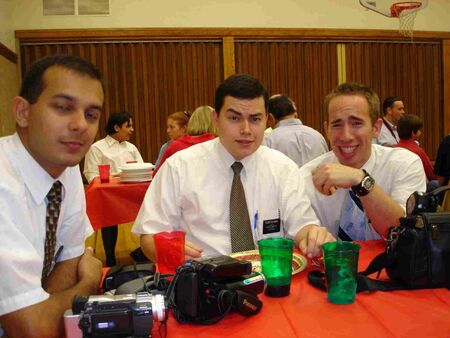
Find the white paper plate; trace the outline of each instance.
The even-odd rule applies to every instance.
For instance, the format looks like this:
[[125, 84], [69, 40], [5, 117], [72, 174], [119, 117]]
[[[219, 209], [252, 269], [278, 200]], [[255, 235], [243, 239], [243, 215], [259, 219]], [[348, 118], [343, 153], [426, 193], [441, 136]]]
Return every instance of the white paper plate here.
[[120, 167], [120, 169], [122, 172], [131, 171], [149, 171], [153, 170], [155, 166], [151, 163], [126, 163]]
[[121, 176], [120, 181], [120, 182], [125, 183], [131, 183], [144, 182], [151, 181], [152, 179], [151, 177], [139, 178], [122, 178]]

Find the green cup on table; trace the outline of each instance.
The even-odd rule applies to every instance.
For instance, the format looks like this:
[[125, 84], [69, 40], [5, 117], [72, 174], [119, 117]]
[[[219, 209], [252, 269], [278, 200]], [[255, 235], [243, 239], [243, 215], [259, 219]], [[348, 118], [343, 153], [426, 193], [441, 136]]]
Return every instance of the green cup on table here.
[[360, 247], [357, 243], [338, 241], [323, 244], [322, 249], [324, 260], [327, 288], [327, 293], [328, 301], [335, 304], [349, 304], [354, 302], [355, 298], [357, 285], [356, 280], [359, 252]]
[[294, 244], [293, 240], [285, 238], [266, 238], [258, 241], [259, 252], [261, 259], [262, 272], [266, 280], [267, 286], [266, 285], [265, 295], [273, 297], [281, 297], [289, 295], [292, 275], [292, 261]]

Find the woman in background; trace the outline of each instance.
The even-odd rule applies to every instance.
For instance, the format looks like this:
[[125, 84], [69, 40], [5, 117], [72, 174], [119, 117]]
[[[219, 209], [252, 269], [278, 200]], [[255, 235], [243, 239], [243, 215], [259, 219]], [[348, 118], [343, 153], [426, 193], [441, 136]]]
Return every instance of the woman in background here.
[[184, 136], [186, 132], [186, 128], [189, 120], [190, 115], [186, 112], [176, 112], [169, 115], [167, 119], [167, 127], [166, 131], [169, 139], [166, 143], [161, 146], [157, 160], [154, 167], [158, 167], [161, 161], [163, 155], [166, 150], [173, 140], [176, 140]]
[[185, 149], [193, 145], [214, 139], [217, 135], [217, 130], [213, 124], [211, 116], [213, 109], [212, 107], [205, 105], [197, 108], [190, 117], [187, 127], [187, 133], [182, 137], [172, 142], [167, 148], [163, 155], [159, 164], [154, 170], [153, 175], [154, 177], [167, 158], [168, 158], [178, 151]]

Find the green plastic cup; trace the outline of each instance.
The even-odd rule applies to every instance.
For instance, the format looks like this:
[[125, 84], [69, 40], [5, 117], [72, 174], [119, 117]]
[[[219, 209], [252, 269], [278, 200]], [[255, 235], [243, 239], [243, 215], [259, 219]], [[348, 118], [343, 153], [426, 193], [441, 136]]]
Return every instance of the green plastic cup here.
[[330, 242], [322, 245], [322, 250], [324, 257], [325, 268], [327, 288], [327, 295], [328, 301], [334, 304], [349, 304], [354, 302], [355, 298], [357, 285], [356, 280], [358, 262], [359, 250], [360, 246], [358, 244], [351, 242], [339, 242]]
[[273, 297], [281, 297], [289, 295], [292, 273], [292, 261], [294, 242], [292, 239], [280, 238], [269, 238], [258, 241], [259, 251], [261, 259], [262, 272], [266, 280], [267, 285], [265, 291], [265, 295]]

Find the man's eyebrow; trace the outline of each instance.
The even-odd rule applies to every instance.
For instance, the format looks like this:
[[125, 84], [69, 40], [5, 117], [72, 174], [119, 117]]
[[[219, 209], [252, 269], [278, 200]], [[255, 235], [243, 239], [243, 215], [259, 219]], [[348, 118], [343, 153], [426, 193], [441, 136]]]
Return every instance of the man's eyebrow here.
[[241, 113], [237, 111], [232, 108], [228, 108], [227, 111], [228, 112], [239, 115], [243, 115]]
[[[230, 108], [226, 111], [240, 116], [242, 116], [242, 113], [237, 111], [232, 108]], [[258, 112], [250, 114], [250, 117], [256, 117], [261, 116], [264, 114], [261, 112]]]
[[72, 101], [76, 100], [75, 99], [74, 97], [67, 94], [66, 94], [60, 93], [62, 94], [57, 94], [51, 97], [54, 99], [64, 99]]

